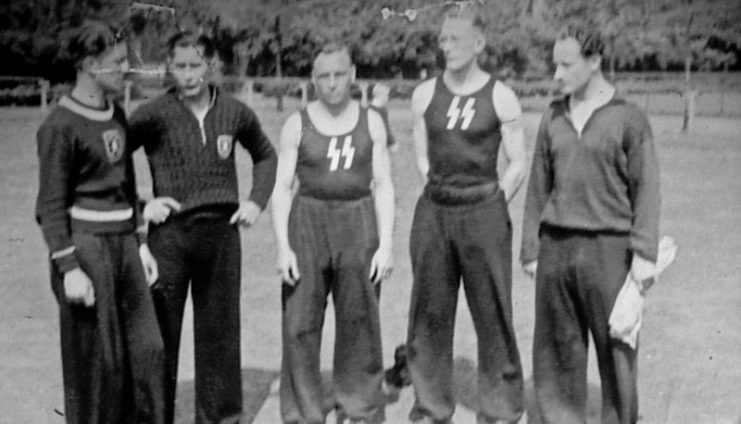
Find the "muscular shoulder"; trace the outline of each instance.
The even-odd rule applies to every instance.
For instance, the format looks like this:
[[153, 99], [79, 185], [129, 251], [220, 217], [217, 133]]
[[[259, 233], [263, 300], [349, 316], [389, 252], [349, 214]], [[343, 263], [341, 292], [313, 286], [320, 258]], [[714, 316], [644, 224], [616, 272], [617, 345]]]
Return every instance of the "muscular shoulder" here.
[[434, 77], [419, 84], [413, 92], [412, 96], [411, 105], [413, 113], [423, 114], [431, 102], [434, 93], [437, 77]]
[[302, 130], [302, 120], [300, 111], [296, 111], [289, 116], [282, 127], [280, 141], [281, 146], [297, 146], [300, 142]]
[[520, 103], [514, 90], [504, 83], [498, 80], [494, 84], [492, 92], [492, 99], [496, 113], [502, 123], [513, 122], [520, 118], [522, 111]]

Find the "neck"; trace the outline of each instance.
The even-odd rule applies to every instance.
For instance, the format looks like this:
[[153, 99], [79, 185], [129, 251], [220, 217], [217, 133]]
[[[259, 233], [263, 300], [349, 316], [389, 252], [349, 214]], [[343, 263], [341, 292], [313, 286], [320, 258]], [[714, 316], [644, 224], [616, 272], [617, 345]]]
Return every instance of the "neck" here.
[[461, 85], [471, 80], [481, 71], [476, 60], [470, 61], [470, 63], [463, 67], [458, 69], [446, 69], [445, 74], [445, 78], [447, 82], [454, 86]]
[[328, 104], [324, 102], [319, 102], [326, 111], [333, 117], [337, 117], [343, 113], [348, 107], [351, 101], [351, 97], [349, 97], [337, 104]]
[[74, 98], [83, 104], [90, 107], [99, 109], [105, 107], [106, 103], [106, 92], [94, 81], [86, 75], [83, 74], [78, 76], [75, 86], [72, 91], [71, 94]]
[[611, 95], [614, 88], [604, 77], [600, 72], [588, 80], [588, 83], [578, 90], [574, 91], [572, 95], [572, 100], [577, 102], [592, 101], [602, 98], [607, 94]]
[[201, 110], [206, 108], [210, 105], [211, 95], [210, 89], [207, 85], [203, 90], [196, 95], [191, 97], [183, 97], [183, 101], [188, 108], [192, 110]]

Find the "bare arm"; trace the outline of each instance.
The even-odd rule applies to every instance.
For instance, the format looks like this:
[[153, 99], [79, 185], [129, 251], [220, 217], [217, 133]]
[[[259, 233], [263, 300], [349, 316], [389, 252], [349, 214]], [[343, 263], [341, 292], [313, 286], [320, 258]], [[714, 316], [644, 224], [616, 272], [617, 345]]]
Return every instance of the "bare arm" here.
[[427, 182], [429, 167], [429, 160], [427, 152], [428, 146], [428, 134], [426, 124], [424, 118], [424, 114], [431, 100], [434, 93], [434, 89], [435, 79], [424, 82], [417, 87], [412, 95], [411, 108], [412, 114], [413, 136], [415, 148], [417, 166], [424, 183]]
[[381, 116], [374, 110], [369, 110], [369, 125], [370, 133], [373, 143], [373, 157], [372, 161], [373, 179], [375, 188], [374, 201], [378, 230], [379, 246], [371, 265], [371, 279], [376, 283], [389, 277], [393, 267], [392, 263], [393, 237], [393, 230], [395, 214], [394, 195], [394, 189], [392, 180], [389, 154], [387, 144], [387, 133]]
[[500, 186], [504, 192], [506, 200], [510, 201], [518, 191], [524, 181], [526, 174], [526, 155], [524, 143], [524, 133], [521, 122], [521, 109], [520, 104], [514, 92], [506, 85], [497, 81], [493, 90], [493, 100], [496, 112], [501, 122], [502, 143], [501, 148], [508, 162], [507, 168], [500, 178]]
[[277, 170], [275, 184], [273, 189], [271, 207], [273, 225], [278, 251], [278, 267], [284, 282], [293, 283], [299, 278], [295, 255], [290, 246], [288, 235], [288, 223], [292, 198], [291, 187], [294, 179], [301, 133], [301, 119], [299, 113], [294, 113], [286, 122], [280, 135]]

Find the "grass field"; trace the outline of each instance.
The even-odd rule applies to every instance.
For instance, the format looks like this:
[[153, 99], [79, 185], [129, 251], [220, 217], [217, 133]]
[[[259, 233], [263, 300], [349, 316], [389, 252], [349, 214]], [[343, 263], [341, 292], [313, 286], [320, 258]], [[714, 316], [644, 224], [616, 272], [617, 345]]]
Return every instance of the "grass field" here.
[[[679, 135], [680, 116], [651, 117], [661, 165], [663, 198], [662, 233], [674, 236], [679, 246], [679, 256], [648, 297], [641, 343], [639, 381], [642, 423], [741, 423], [741, 262], [741, 120], [699, 117], [691, 135]], [[49, 287], [47, 251], [32, 215], [37, 183], [34, 134], [43, 116], [36, 109], [1, 109], [0, 114], [0, 248], [0, 396], [0, 423], [62, 423], [63, 404], [57, 309]], [[242, 349], [246, 419], [257, 413], [280, 366], [280, 288], [274, 272], [274, 244], [268, 214], [255, 227], [243, 232]], [[408, 103], [391, 101], [391, 124], [402, 147], [393, 155], [397, 200], [397, 223], [395, 231], [396, 271], [383, 288], [381, 303], [384, 356], [390, 362], [394, 347], [405, 339], [411, 276], [408, 254], [408, 237], [414, 203], [422, 186], [414, 168]], [[475, 410], [473, 370], [476, 342], [467, 308], [460, 304], [456, 338], [456, 387], [461, 404]], [[527, 379], [530, 383], [534, 286], [516, 266], [514, 276], [515, 328]], [[179, 422], [191, 422], [193, 391], [192, 339], [190, 326], [186, 323], [183, 343], [180, 395], [178, 406]], [[284, 118], [299, 106], [294, 100], [287, 100], [285, 113], [275, 113], [274, 103], [257, 99], [254, 106], [268, 135], [275, 141]], [[593, 356], [590, 366], [590, 422], [599, 422], [599, 382]], [[519, 249], [523, 195], [522, 190], [509, 206], [515, 230], [515, 254]], [[322, 358], [325, 369], [330, 365], [333, 319], [328, 314]], [[530, 152], [539, 115], [527, 113], [524, 118], [528, 147]], [[238, 155], [244, 189], [249, 186], [249, 161]], [[141, 192], [147, 192], [147, 178], [140, 179]], [[145, 169], [138, 155], [138, 169]], [[528, 383], [528, 400], [533, 397]]]

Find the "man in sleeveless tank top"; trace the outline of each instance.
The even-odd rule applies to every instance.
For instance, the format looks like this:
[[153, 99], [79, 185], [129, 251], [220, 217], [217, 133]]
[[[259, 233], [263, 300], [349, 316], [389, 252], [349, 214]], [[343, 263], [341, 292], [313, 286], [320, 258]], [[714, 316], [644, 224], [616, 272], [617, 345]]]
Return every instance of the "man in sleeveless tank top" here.
[[[355, 74], [347, 48], [336, 43], [324, 48], [316, 57], [312, 76], [319, 99], [287, 119], [281, 134], [278, 168], [272, 202], [273, 223], [278, 247], [278, 267], [283, 282], [282, 299], [283, 306], [282, 319], [283, 349], [280, 391], [281, 415], [284, 423], [325, 423], [319, 353], [327, 295], [332, 294], [336, 315], [336, 335], [333, 372], [334, 404], [343, 423], [382, 423], [384, 398], [382, 390], [383, 369], [378, 304], [380, 283], [391, 274], [394, 197], [384, 124], [378, 112], [364, 108], [350, 98], [350, 85]], [[298, 193], [292, 199], [291, 188], [295, 177], [299, 183]]]
[[[410, 249], [414, 279], [409, 317], [407, 360], [416, 398], [410, 420], [423, 423], [449, 423], [455, 406], [452, 384], [453, 364], [453, 336], [459, 287], [462, 281], [478, 340], [478, 383], [480, 406], [477, 417], [479, 423], [516, 422], [523, 412], [523, 377], [512, 321], [511, 281], [512, 233], [507, 204], [522, 183], [525, 172], [525, 154], [518, 99], [510, 88], [479, 68], [476, 58], [485, 46], [485, 27], [477, 7], [469, 6], [449, 10], [442, 25], [439, 42], [446, 60], [446, 69], [442, 75], [424, 82], [415, 89], [412, 100], [413, 132], [419, 170], [427, 184], [417, 204], [411, 230]], [[500, 146], [509, 163], [500, 179], [496, 170]]]
[[616, 90], [603, 76], [600, 68], [604, 43], [598, 30], [583, 25], [563, 28], [554, 45], [555, 79], [561, 86], [562, 97], [553, 101], [543, 116], [537, 135], [524, 213], [521, 259], [526, 272], [536, 279], [536, 311], [533, 348], [533, 378], [538, 409], [544, 423], [574, 423], [586, 421], [588, 335], [591, 331], [597, 354], [602, 390], [602, 424], [635, 423], [639, 419], [636, 383], [636, 349], [609, 336], [609, 317], [616, 299], [629, 273], [642, 294], [649, 287], [657, 255], [660, 200], [658, 164], [648, 120], [642, 111], [616, 94]]

